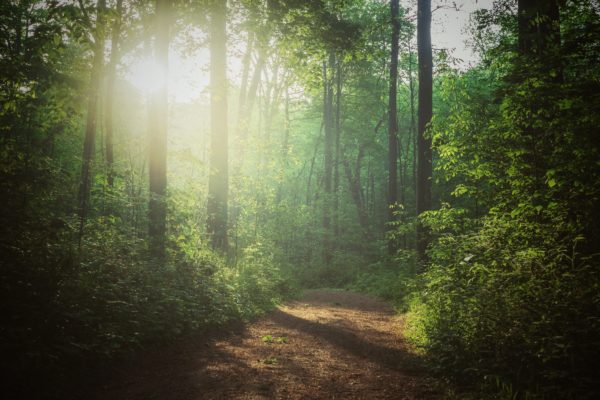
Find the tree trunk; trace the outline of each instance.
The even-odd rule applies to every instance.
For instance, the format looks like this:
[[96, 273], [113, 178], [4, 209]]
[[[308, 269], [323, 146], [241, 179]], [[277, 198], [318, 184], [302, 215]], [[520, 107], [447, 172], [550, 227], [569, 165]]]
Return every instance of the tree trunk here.
[[167, 99], [167, 77], [168, 65], [170, 4], [171, 0], [156, 0], [155, 41], [154, 58], [161, 71], [161, 86], [153, 95], [151, 101], [149, 156], [149, 190], [150, 194], [149, 205], [149, 230], [150, 248], [152, 255], [159, 259], [165, 259], [166, 213], [167, 161], [168, 104]]
[[312, 178], [314, 171], [314, 167], [318, 150], [321, 142], [321, 136], [323, 129], [324, 123], [322, 123], [319, 132], [315, 145], [312, 158], [311, 157], [311, 162], [309, 170], [309, 173], [307, 181], [306, 196], [306, 205], [309, 206], [311, 205], [311, 194], [310, 190], [311, 186]]
[[241, 113], [241, 117], [239, 123], [240, 137], [243, 141], [247, 138], [250, 122], [251, 124], [253, 110], [257, 95], [259, 84], [260, 86], [262, 72], [266, 61], [266, 51], [263, 46], [259, 41], [258, 46], [258, 57], [247, 94], [244, 104], [245, 109]]
[[208, 213], [207, 229], [213, 249], [226, 253], [228, 246], [227, 230], [228, 210], [228, 139], [227, 116], [226, 37], [226, 19], [227, 7], [225, 1], [214, 1], [211, 6], [210, 43], [211, 64], [210, 68], [211, 108], [211, 143], [209, 189], [207, 209]]
[[98, 0], [97, 5], [97, 15], [95, 31], [95, 42], [90, 81], [90, 89], [88, 101], [87, 117], [82, 159], [82, 165], [78, 193], [79, 235], [79, 246], [81, 246], [81, 242], [83, 235], [85, 222], [89, 213], [90, 199], [92, 164], [93, 157], [96, 138], [97, 124], [97, 107], [99, 96], [100, 84], [104, 59], [103, 54], [104, 50], [103, 17], [106, 5], [106, 0]]
[[407, 146], [407, 155], [409, 154], [408, 146], [412, 144], [412, 177], [413, 189], [416, 194], [417, 170], [416, 166], [417, 154], [417, 141], [415, 115], [414, 93], [415, 91], [414, 87], [413, 66], [413, 54], [410, 41], [408, 42], [409, 50], [409, 63], [408, 74], [409, 78], [410, 104], [410, 133]]
[[[432, 199], [432, 139], [426, 136], [426, 129], [432, 117], [432, 58], [431, 35], [431, 0], [418, 0], [417, 40], [418, 44], [419, 83], [418, 112], [418, 127], [417, 150], [418, 155], [417, 189], [416, 207], [418, 215], [431, 209]], [[417, 254], [419, 262], [426, 263], [426, 249], [429, 243], [429, 233], [423, 224], [417, 223]]]
[[[399, 0], [391, 0], [391, 17], [392, 27], [391, 50], [390, 78], [388, 110], [388, 223], [393, 230], [394, 214], [398, 191], [397, 184], [397, 160], [398, 156], [397, 137], [398, 126], [397, 121], [397, 91], [399, 32], [400, 28], [399, 19]], [[393, 239], [389, 239], [388, 244], [388, 254], [392, 255], [396, 253], [397, 249], [396, 241]]]
[[237, 122], [238, 130], [237, 134], [240, 135], [241, 131], [242, 123], [245, 119], [246, 108], [246, 104], [248, 93], [248, 81], [254, 41], [254, 33], [249, 30], [245, 54], [242, 60], [242, 74], [239, 97], [238, 106], [238, 117]]
[[283, 134], [282, 145], [281, 149], [280, 172], [280, 181], [278, 185], [277, 198], [276, 202], [279, 204], [281, 203], [283, 196], [283, 187], [285, 180], [285, 176], [287, 168], [288, 162], [287, 162], [289, 150], [290, 119], [289, 106], [290, 101], [289, 96], [289, 88], [286, 87], [285, 94], [285, 102], [284, 106], [285, 116]]
[[343, 157], [344, 170], [348, 181], [350, 194], [357, 210], [358, 217], [358, 221], [363, 231], [364, 238], [370, 239], [367, 209], [366, 210], [368, 198], [366, 201], [361, 186], [361, 173], [360, 175], [362, 160], [364, 157], [364, 152], [365, 146], [361, 145], [359, 148], [354, 168], [354, 173], [352, 170], [347, 159]]
[[324, 234], [323, 241], [324, 245], [323, 252], [323, 257], [325, 265], [330, 265], [332, 258], [331, 217], [332, 187], [333, 157], [334, 138], [333, 113], [333, 82], [328, 73], [328, 69], [333, 71], [335, 62], [335, 54], [330, 50], [328, 63], [324, 62], [323, 67], [324, 91], [324, 129], [325, 133], [324, 156], [324, 174], [323, 185], [324, 189], [323, 210], [323, 226]]
[[336, 98], [335, 102], [336, 106], [335, 115], [335, 150], [334, 173], [334, 233], [336, 238], [340, 235], [339, 219], [339, 203], [340, 179], [339, 175], [340, 154], [341, 126], [341, 112], [342, 90], [342, 71], [341, 60], [337, 60], [336, 69]]
[[123, 0], [117, 0], [115, 13], [111, 36], [111, 53], [107, 73], [107, 84], [105, 104], [105, 130], [106, 152], [107, 182], [111, 188], [114, 183], [114, 147], [113, 143], [114, 125], [113, 113], [114, 105], [114, 88], [116, 76], [116, 66], [119, 60], [120, 55], [119, 51], [121, 31], [121, 17]]
[[[278, 90], [279, 80], [279, 64], [275, 59], [271, 79], [266, 80], [266, 93], [264, 101], [264, 137], [265, 143], [268, 143], [270, 139], [272, 119], [274, 115], [273, 111], [278, 105], [278, 98], [280, 94]], [[268, 151], [266, 148], [265, 151], [268, 155]]]

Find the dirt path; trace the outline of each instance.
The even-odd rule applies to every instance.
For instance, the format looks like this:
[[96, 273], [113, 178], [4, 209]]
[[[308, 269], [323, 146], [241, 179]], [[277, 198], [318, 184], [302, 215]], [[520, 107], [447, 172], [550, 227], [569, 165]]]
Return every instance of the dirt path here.
[[234, 332], [229, 332], [220, 337], [199, 339], [148, 354], [117, 374], [99, 393], [98, 399], [159, 400], [235, 399], [414, 399], [425, 400], [442, 398], [432, 387], [432, 382], [418, 366], [418, 360], [407, 351], [407, 346], [399, 336], [401, 322], [387, 304], [363, 295], [347, 292], [314, 290], [306, 292], [302, 300], [282, 306], [265, 317]]

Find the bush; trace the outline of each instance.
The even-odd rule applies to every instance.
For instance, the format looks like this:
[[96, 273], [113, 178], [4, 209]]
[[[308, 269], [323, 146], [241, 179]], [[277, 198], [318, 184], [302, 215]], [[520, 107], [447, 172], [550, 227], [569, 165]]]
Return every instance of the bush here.
[[1, 281], [3, 289], [3, 315], [11, 322], [2, 329], [5, 370], [10, 371], [12, 383], [8, 390], [12, 397], [29, 396], [31, 388], [27, 382], [38, 377], [52, 386], [39, 385], [38, 389], [50, 398], [54, 392], [60, 398], [63, 383], [67, 383], [78, 370], [89, 370], [147, 345], [172, 341], [176, 338], [234, 320], [249, 319], [265, 312], [290, 293], [290, 289], [275, 266], [269, 252], [257, 245], [249, 249], [238, 267], [228, 266], [224, 260], [207, 248], [199, 249], [191, 256], [181, 251], [173, 240], [166, 262], [158, 262], [149, 257], [145, 242], [127, 230], [116, 220], [99, 217], [88, 222], [79, 260], [74, 256], [76, 247], [71, 243], [72, 233], [68, 220], [61, 232], [38, 233], [30, 231], [27, 236], [15, 242], [14, 254], [5, 260], [6, 269]]
[[414, 275], [409, 268], [400, 268], [397, 266], [378, 263], [371, 265], [358, 275], [356, 279], [352, 284], [348, 285], [350, 289], [370, 294], [391, 302], [399, 311], [406, 311], [407, 305], [410, 300], [411, 293], [415, 290], [416, 280]]
[[600, 338], [596, 335], [600, 330], [600, 267], [597, 258], [582, 258], [576, 253], [581, 237], [565, 239], [565, 229], [558, 218], [547, 224], [505, 215], [495, 215], [487, 218], [480, 229], [470, 234], [441, 236], [430, 251], [431, 266], [424, 276], [425, 285], [412, 309], [412, 330], [425, 332], [416, 336], [420, 345], [424, 346], [438, 372], [467, 383], [488, 381], [523, 394], [551, 399], [596, 399], [600, 367]]

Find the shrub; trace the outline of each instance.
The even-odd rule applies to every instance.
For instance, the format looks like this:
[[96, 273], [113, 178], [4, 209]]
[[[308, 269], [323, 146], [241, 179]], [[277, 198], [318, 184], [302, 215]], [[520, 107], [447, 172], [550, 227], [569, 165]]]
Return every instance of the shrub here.
[[582, 258], [576, 253], [581, 237], [565, 239], [565, 229], [557, 218], [546, 224], [521, 218], [517, 220], [509, 215], [493, 215], [485, 219], [481, 228], [473, 233], [460, 235], [446, 235], [439, 238], [430, 251], [431, 266], [424, 276], [425, 285], [412, 309], [415, 316], [412, 322], [413, 330], [424, 332], [419, 343], [425, 347], [437, 371], [467, 383], [486, 380], [509, 387], [520, 393], [555, 399], [577, 399], [594, 398], [600, 369], [600, 338], [596, 335], [600, 330], [600, 267], [597, 258]]

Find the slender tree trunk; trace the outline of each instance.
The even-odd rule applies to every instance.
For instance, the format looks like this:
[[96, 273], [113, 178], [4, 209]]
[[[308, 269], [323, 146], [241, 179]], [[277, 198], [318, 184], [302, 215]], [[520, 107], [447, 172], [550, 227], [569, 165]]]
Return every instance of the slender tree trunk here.
[[336, 106], [335, 113], [335, 150], [334, 173], [334, 233], [336, 238], [340, 235], [339, 217], [339, 206], [340, 201], [339, 197], [340, 187], [339, 167], [340, 163], [340, 152], [341, 128], [341, 112], [342, 90], [342, 69], [341, 60], [338, 58], [336, 66], [336, 97], [335, 102]]
[[225, 253], [228, 247], [227, 229], [228, 209], [228, 140], [227, 117], [226, 36], [226, 19], [227, 7], [225, 1], [213, 1], [211, 7], [212, 17], [210, 31], [211, 38], [210, 43], [211, 65], [210, 69], [211, 83], [211, 142], [209, 190], [207, 210], [208, 214], [207, 230], [211, 240], [212, 247]]
[[262, 72], [267, 58], [266, 51], [263, 45], [258, 42], [258, 57], [252, 76], [244, 104], [245, 108], [242, 112], [241, 118], [239, 123], [240, 131], [240, 138], [244, 141], [247, 137], [250, 123], [252, 119], [252, 115], [257, 96], [259, 85], [260, 85]]
[[333, 82], [328, 73], [328, 69], [333, 71], [335, 62], [335, 54], [330, 50], [328, 63], [324, 62], [323, 67], [324, 91], [324, 126], [325, 134], [324, 157], [324, 177], [323, 181], [324, 189], [323, 214], [323, 225], [324, 235], [323, 240], [324, 246], [323, 250], [324, 254], [323, 258], [325, 265], [330, 265], [332, 260], [331, 216], [332, 188], [333, 156], [334, 139], [333, 112]]
[[167, 82], [169, 37], [169, 25], [171, 0], [156, 0], [155, 39], [154, 58], [161, 71], [161, 86], [153, 95], [151, 101], [149, 156], [149, 190], [150, 194], [149, 205], [149, 228], [150, 248], [152, 255], [158, 259], [165, 259], [166, 213], [167, 165], [167, 144], [168, 122]]
[[250, 67], [254, 42], [254, 33], [249, 30], [246, 50], [244, 56], [242, 60], [242, 75], [241, 82], [238, 105], [238, 117], [237, 122], [238, 130], [237, 134], [240, 135], [242, 123], [245, 119], [246, 108], [246, 104], [248, 93], [248, 82], [250, 71]]
[[80, 247], [84, 231], [85, 222], [89, 213], [91, 184], [92, 164], [96, 138], [97, 124], [97, 109], [102, 71], [104, 60], [103, 54], [104, 50], [103, 14], [105, 10], [106, 4], [106, 0], [98, 0], [97, 5], [97, 15], [95, 31], [95, 43], [90, 82], [90, 89], [88, 101], [87, 117], [82, 159], [82, 165], [78, 193], [79, 235], [79, 245]]
[[408, 42], [409, 50], [409, 59], [408, 72], [409, 82], [410, 100], [409, 98], [410, 106], [410, 127], [409, 136], [407, 144], [406, 158], [408, 156], [412, 145], [412, 186], [415, 193], [416, 193], [417, 170], [416, 165], [417, 156], [416, 145], [416, 129], [414, 96], [415, 92], [413, 70], [413, 54], [410, 41]]
[[282, 159], [284, 167], [287, 166], [287, 158], [289, 151], [289, 146], [290, 124], [291, 124], [289, 107], [290, 103], [289, 88], [286, 87], [285, 94], [285, 110], [284, 133], [282, 149]]
[[310, 192], [313, 173], [314, 173], [314, 167], [319, 146], [321, 142], [321, 136], [323, 129], [324, 123], [322, 123], [320, 128], [318, 137], [316, 141], [314, 151], [311, 160], [307, 182], [306, 197], [306, 205], [309, 206], [311, 205], [311, 192]]
[[278, 92], [279, 70], [279, 64], [275, 61], [271, 78], [267, 83], [266, 94], [264, 102], [264, 136], [267, 143], [270, 139], [272, 119], [274, 115], [273, 111], [278, 105], [278, 98], [279, 94]]
[[[248, 28], [245, 53], [242, 59], [242, 72], [240, 88], [238, 99], [237, 115], [233, 143], [233, 147], [234, 151], [231, 164], [229, 168], [233, 180], [240, 176], [243, 165], [243, 157], [246, 144], [242, 137], [246, 130], [246, 126], [249, 122], [247, 119], [247, 111], [248, 89], [250, 77], [252, 58], [256, 38], [254, 32]], [[233, 229], [233, 248], [232, 250], [233, 256], [232, 264], [237, 265], [240, 247], [239, 244], [239, 229], [240, 207], [237, 198], [233, 197], [229, 200], [228, 211], [228, 223]]]
[[[398, 156], [397, 135], [398, 131], [397, 114], [397, 87], [398, 67], [399, 37], [400, 24], [399, 23], [399, 0], [391, 0], [391, 15], [392, 27], [391, 50], [390, 78], [388, 112], [388, 205], [388, 222], [393, 230], [393, 223], [396, 219], [394, 214], [398, 191], [397, 184], [397, 160]], [[396, 239], [390, 238], [388, 242], [388, 254], [392, 255], [396, 253], [397, 249]]]
[[364, 157], [364, 146], [360, 145], [353, 172], [347, 159], [343, 157], [344, 170], [348, 181], [350, 194], [357, 210], [359, 224], [362, 228], [364, 237], [370, 239], [367, 209], [368, 200], [363, 193], [361, 185], [361, 170], [362, 160]]
[[285, 102], [284, 107], [285, 115], [281, 153], [280, 181], [278, 186], [277, 197], [277, 204], [281, 203], [283, 195], [283, 185], [285, 181], [285, 175], [287, 168], [287, 161], [289, 150], [290, 119], [289, 106], [290, 101], [289, 96], [289, 90], [290, 89], [286, 88], [285, 93]]
[[370, 182], [371, 178], [371, 157], [369, 153], [366, 172], [365, 199], [365, 207], [370, 213], [371, 211], [372, 194]]
[[[404, 205], [405, 188], [405, 184], [404, 177], [405, 179], [404, 171], [404, 167], [407, 157], [405, 153], [399, 133], [401, 129], [398, 126], [398, 133], [396, 143], [397, 141], [398, 159], [398, 166], [397, 170], [398, 178], [398, 192], [397, 190], [398, 203]], [[397, 220], [397, 217], [394, 218]]]
[[[370, 170], [367, 176], [367, 184], [371, 189], [371, 201], [370, 208], [368, 204], [367, 205], [368, 209], [369, 207], [369, 212], [371, 216], [375, 216], [375, 175], [372, 170]], [[371, 166], [371, 162], [374, 161], [369, 157], [369, 166]]]
[[113, 143], [114, 127], [113, 111], [114, 107], [114, 88], [116, 76], [116, 68], [120, 55], [119, 46], [120, 48], [121, 24], [121, 19], [123, 0], [117, 0], [113, 25], [111, 35], [111, 53], [107, 73], [107, 84], [105, 104], [105, 130], [106, 152], [107, 182], [111, 188], [114, 182], [114, 147]]
[[[418, 58], [419, 68], [418, 127], [417, 150], [418, 154], [417, 193], [416, 206], [418, 215], [431, 209], [432, 201], [432, 139], [426, 136], [426, 129], [432, 117], [432, 58], [431, 35], [431, 0], [418, 0], [418, 17], [417, 26]], [[429, 243], [429, 232], [420, 222], [417, 226], [417, 254], [419, 262], [426, 263], [426, 249]]]
[[284, 93], [287, 89], [289, 85], [289, 75], [288, 71], [284, 71], [279, 73], [279, 78], [276, 86], [273, 91], [272, 95], [272, 99], [269, 106], [269, 111], [266, 117], [267, 121], [266, 125], [268, 130], [269, 136], [266, 136], [269, 138], [272, 131], [272, 125], [280, 110], [280, 104], [283, 98], [285, 102], [285, 97]]

